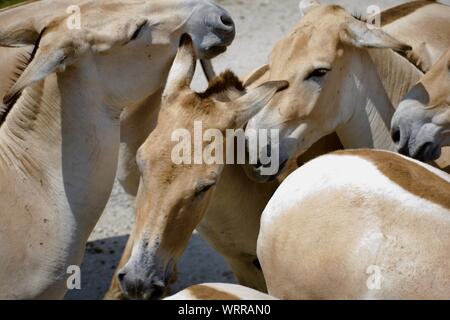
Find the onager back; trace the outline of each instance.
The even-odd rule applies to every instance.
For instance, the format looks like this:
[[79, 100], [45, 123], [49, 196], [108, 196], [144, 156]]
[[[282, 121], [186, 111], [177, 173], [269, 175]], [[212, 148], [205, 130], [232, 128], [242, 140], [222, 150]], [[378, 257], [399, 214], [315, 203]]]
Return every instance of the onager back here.
[[284, 181], [268, 204], [263, 214], [258, 244], [258, 253], [268, 286], [269, 294], [281, 299], [450, 299], [450, 266], [448, 260], [450, 253], [450, 176], [427, 165], [391, 152], [360, 150], [356, 151], [343, 151], [320, 157], [297, 170]]

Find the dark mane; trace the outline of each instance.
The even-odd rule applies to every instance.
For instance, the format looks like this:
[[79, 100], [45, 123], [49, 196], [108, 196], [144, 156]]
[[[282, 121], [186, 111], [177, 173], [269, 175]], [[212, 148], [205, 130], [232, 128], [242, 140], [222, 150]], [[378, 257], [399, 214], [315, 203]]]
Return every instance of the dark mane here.
[[226, 71], [222, 73], [209, 82], [209, 86], [203, 93], [199, 93], [200, 98], [207, 98], [215, 94], [221, 93], [229, 89], [233, 89], [239, 91], [244, 91], [245, 89], [242, 83], [236, 75], [230, 70], [226, 70]]

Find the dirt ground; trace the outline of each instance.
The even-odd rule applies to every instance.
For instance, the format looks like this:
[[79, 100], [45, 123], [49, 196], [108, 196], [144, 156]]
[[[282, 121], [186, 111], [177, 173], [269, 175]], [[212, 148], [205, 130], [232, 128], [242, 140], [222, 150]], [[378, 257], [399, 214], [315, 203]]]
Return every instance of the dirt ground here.
[[[278, 39], [292, 28], [301, 16], [298, 7], [299, 0], [216, 0], [233, 15], [236, 24], [237, 32], [236, 40], [226, 53], [213, 61], [217, 71], [229, 68], [235, 71], [238, 75], [243, 76], [266, 62], [271, 49]], [[116, 185], [108, 205], [100, 221], [92, 234], [88, 243], [82, 268], [82, 289], [71, 291], [67, 294], [66, 299], [101, 299], [108, 288], [116, 265], [121, 255], [134, 220], [133, 205], [133, 199], [124, 193], [120, 186]], [[178, 265], [178, 280], [171, 288], [174, 293], [193, 284], [205, 282], [235, 282], [234, 278], [221, 256], [214, 252], [195, 232], [187, 250]], [[193, 87], [198, 90], [204, 88], [205, 82], [198, 71]]]

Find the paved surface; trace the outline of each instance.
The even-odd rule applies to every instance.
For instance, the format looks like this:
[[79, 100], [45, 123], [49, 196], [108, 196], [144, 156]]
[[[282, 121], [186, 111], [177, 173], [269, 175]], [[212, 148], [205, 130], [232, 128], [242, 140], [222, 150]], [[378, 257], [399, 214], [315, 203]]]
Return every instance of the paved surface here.
[[[235, 71], [238, 75], [243, 76], [266, 62], [271, 49], [278, 39], [292, 28], [300, 17], [298, 6], [298, 0], [217, 0], [216, 2], [229, 10], [235, 20], [237, 31], [237, 38], [233, 44], [226, 53], [214, 61], [217, 71], [229, 68]], [[116, 265], [119, 260], [129, 234], [134, 219], [133, 210], [133, 199], [127, 196], [122, 190], [120, 186], [116, 186], [105, 212], [92, 235], [88, 244], [82, 269], [82, 290], [68, 292], [66, 299], [101, 299], [108, 288]], [[235, 282], [233, 276], [221, 257], [212, 250], [195, 232], [188, 248], [178, 266], [178, 281], [171, 287], [174, 293], [193, 284], [205, 282]], [[203, 88], [206, 84], [198, 72], [193, 87], [197, 89]]]

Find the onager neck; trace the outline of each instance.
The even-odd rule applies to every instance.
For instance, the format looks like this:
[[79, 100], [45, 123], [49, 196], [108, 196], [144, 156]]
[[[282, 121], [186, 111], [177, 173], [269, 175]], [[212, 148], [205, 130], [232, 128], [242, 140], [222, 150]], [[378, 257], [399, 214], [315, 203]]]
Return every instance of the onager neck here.
[[375, 66], [368, 53], [362, 50], [356, 50], [351, 56], [347, 63], [351, 64], [350, 70], [351, 74], [346, 79], [342, 85], [339, 100], [339, 109], [344, 108], [349, 109], [348, 117], [346, 122], [338, 127], [336, 131], [342, 143], [345, 148], [372, 148], [396, 151], [396, 147], [391, 138], [390, 133], [390, 122], [395, 110], [384, 88]]
[[34, 192], [49, 201], [49, 215], [59, 214], [75, 222], [72, 226], [81, 239], [86, 239], [94, 227], [105, 207], [113, 186], [117, 164], [120, 136], [120, 110], [104, 105], [101, 100], [100, 80], [91, 74], [85, 75], [88, 65], [75, 68], [68, 68], [63, 74], [52, 74], [42, 81], [26, 89], [14, 106], [0, 130], [0, 165], [6, 164], [5, 168], [9, 168], [9, 175], [22, 176], [27, 182], [24, 191]]

